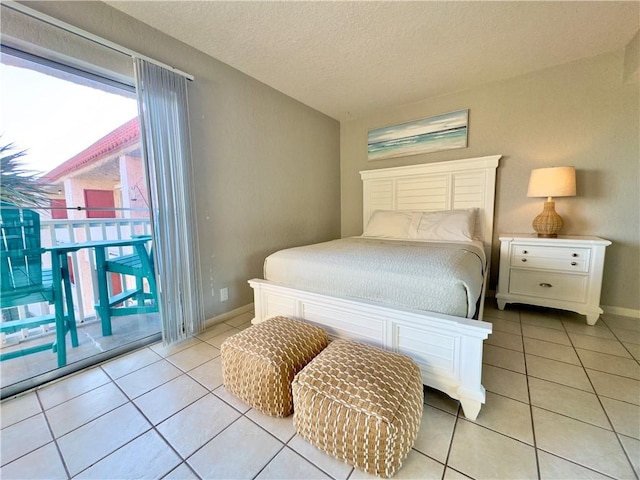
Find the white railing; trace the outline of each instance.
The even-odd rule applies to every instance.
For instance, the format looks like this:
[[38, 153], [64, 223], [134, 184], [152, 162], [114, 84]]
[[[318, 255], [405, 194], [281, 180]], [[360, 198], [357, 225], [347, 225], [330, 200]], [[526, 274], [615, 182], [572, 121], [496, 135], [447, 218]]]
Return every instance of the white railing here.
[[[96, 240], [117, 240], [130, 238], [134, 235], [151, 234], [151, 227], [149, 218], [115, 218], [109, 219], [41, 220], [41, 237], [42, 247], [48, 247], [64, 243], [72, 243]], [[83, 322], [88, 318], [96, 317], [94, 307], [97, 296], [97, 287], [95, 261], [93, 253], [90, 249], [82, 249], [70, 255], [71, 268], [73, 276], [73, 291], [76, 321]], [[109, 248], [108, 255], [116, 256], [132, 253], [131, 247]], [[43, 260], [43, 268], [50, 268], [50, 255], [44, 255]]]

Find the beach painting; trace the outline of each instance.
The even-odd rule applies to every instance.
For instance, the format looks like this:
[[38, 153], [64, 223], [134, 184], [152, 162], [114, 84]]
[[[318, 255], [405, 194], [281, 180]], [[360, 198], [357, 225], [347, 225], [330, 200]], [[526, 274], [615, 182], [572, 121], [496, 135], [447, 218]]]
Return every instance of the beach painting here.
[[368, 132], [368, 160], [377, 160], [467, 147], [468, 109], [465, 109], [392, 126], [372, 130]]

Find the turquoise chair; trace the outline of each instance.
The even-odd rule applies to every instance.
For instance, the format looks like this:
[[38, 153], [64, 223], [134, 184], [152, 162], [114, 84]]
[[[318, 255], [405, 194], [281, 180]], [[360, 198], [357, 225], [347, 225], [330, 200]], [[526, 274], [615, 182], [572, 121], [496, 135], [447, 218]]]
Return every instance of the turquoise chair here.
[[[111, 317], [124, 316], [158, 312], [158, 301], [153, 259], [153, 250], [147, 251], [145, 244], [151, 240], [151, 236], [141, 235], [128, 240], [112, 242], [105, 242], [105, 246], [95, 241], [99, 301], [95, 308], [101, 318], [103, 337], [112, 335]], [[135, 277], [135, 287], [128, 289], [119, 294], [110, 297], [107, 286], [109, 273]], [[113, 258], [107, 258], [106, 247], [107, 243], [111, 246], [124, 245], [131, 245], [134, 253]], [[145, 291], [144, 284], [146, 278], [150, 291]], [[128, 305], [124, 302], [130, 299], [134, 300], [133, 305]]]
[[[32, 210], [17, 208], [4, 203], [0, 205], [0, 266], [1, 276], [0, 309], [44, 302], [55, 305], [55, 314], [0, 322], [0, 333], [13, 333], [25, 328], [31, 328], [52, 323], [56, 323], [56, 340], [49, 343], [1, 354], [0, 361], [50, 349], [57, 353], [58, 367], [66, 366], [66, 334], [70, 332], [72, 347], [78, 346], [78, 341], [67, 265], [60, 265], [57, 270], [42, 270], [42, 256], [45, 251], [41, 246], [39, 215]], [[67, 311], [65, 315], [63, 298], [66, 297]], [[65, 292], [64, 297], [62, 292], [64, 282]]]

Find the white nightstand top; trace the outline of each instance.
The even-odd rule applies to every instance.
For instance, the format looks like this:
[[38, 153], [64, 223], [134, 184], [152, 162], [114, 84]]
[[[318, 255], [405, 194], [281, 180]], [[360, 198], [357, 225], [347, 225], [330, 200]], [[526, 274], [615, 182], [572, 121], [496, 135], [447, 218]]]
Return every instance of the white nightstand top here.
[[500, 241], [517, 240], [529, 240], [543, 242], [549, 245], [558, 244], [565, 244], [569, 241], [574, 241], [607, 246], [611, 244], [611, 242], [605, 239], [599, 237], [593, 236], [560, 235], [556, 238], [548, 238], [538, 237], [537, 234], [507, 233], [503, 233], [499, 235]]

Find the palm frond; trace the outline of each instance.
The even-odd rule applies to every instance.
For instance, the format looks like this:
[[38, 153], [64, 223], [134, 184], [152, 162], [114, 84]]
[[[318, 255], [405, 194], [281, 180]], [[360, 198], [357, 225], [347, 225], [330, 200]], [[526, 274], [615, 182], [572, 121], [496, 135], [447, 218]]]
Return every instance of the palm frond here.
[[50, 206], [50, 201], [49, 196], [53, 190], [53, 186], [42, 181], [38, 176], [37, 172], [26, 169], [21, 158], [26, 155], [26, 151], [16, 151], [14, 144], [9, 144], [0, 146], [0, 202], [8, 203], [19, 206], [40, 207], [46, 207]]

